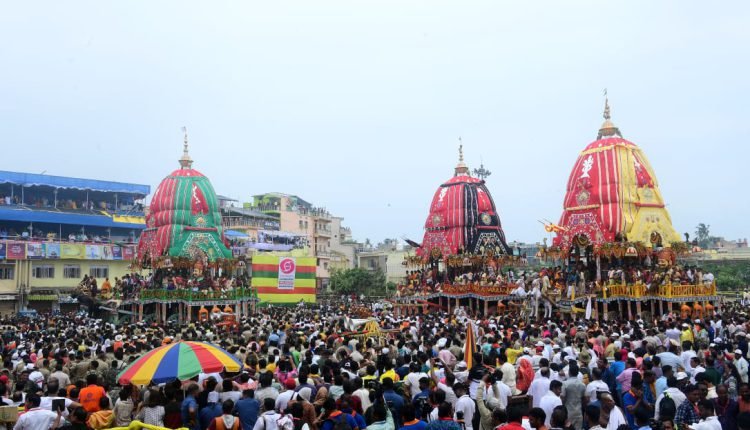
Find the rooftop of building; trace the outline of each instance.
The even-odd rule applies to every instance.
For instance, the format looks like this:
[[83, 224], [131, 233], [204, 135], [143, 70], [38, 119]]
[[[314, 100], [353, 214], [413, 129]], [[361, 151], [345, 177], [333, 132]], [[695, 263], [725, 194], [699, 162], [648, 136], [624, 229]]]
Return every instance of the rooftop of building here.
[[72, 189], [84, 191], [93, 191], [134, 195], [144, 197], [150, 193], [150, 186], [148, 185], [91, 179], [40, 174], [6, 171], [0, 171], [0, 184], [10, 184], [17, 185], [21, 187], [44, 186], [53, 188]]

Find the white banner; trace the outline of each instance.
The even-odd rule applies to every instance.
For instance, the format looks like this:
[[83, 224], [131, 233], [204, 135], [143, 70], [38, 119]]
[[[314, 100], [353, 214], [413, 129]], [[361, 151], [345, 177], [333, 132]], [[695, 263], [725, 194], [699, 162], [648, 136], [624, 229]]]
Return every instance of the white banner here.
[[294, 258], [288, 257], [282, 257], [279, 262], [278, 283], [278, 289], [283, 290], [294, 290], [294, 283], [296, 272], [296, 263]]

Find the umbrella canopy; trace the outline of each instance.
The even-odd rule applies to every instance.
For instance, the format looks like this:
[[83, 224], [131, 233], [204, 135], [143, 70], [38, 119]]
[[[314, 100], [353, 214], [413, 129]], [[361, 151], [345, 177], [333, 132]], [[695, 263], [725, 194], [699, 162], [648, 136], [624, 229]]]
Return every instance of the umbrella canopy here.
[[476, 341], [473, 324], [472, 322], [468, 322], [467, 328], [466, 343], [464, 349], [464, 360], [467, 364], [467, 368], [470, 369], [473, 367], [473, 357], [476, 347]]
[[220, 372], [224, 370], [231, 372], [238, 372], [242, 367], [241, 363], [230, 353], [212, 344], [201, 342], [182, 341], [167, 345], [154, 349], [130, 365], [118, 375], [118, 382], [122, 385], [130, 384], [145, 385], [152, 382], [157, 384], [169, 382], [176, 379], [183, 381], [194, 377], [201, 373], [209, 373]]

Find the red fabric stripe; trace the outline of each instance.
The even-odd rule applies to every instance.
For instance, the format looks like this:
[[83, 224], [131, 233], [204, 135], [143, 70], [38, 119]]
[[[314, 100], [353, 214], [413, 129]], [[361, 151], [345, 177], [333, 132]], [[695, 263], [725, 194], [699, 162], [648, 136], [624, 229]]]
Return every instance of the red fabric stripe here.
[[[267, 271], [269, 272], [278, 271], [278, 265], [270, 264], [252, 264], [253, 271]], [[300, 273], [316, 273], [316, 266], [307, 266], [297, 265], [296, 271]]]
[[206, 346], [200, 343], [194, 342], [190, 342], [193, 351], [197, 358], [204, 373], [223, 372], [224, 366]]
[[276, 287], [255, 287], [258, 294], [315, 294], [316, 290], [314, 287], [296, 287], [292, 289], [280, 289]]

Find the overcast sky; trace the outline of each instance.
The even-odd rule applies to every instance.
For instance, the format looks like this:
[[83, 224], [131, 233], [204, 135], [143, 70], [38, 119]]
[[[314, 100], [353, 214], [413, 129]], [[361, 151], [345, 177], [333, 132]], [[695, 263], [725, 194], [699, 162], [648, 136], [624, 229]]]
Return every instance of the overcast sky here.
[[457, 160], [457, 137], [462, 136], [469, 167], [483, 165], [493, 172], [488, 181], [509, 240], [539, 241], [545, 234], [538, 218], [559, 219], [565, 184], [578, 152], [594, 139], [602, 119], [603, 89], [608, 87], [613, 119], [626, 137], [642, 147], [655, 170], [677, 231], [693, 233], [699, 221], [712, 225], [712, 233], [732, 238], [749, 237], [746, 218], [750, 212], [746, 184], [749, 149], [750, 2], [646, 1], [352, 1], [98, 1], [5, 2], [0, 8], [0, 169], [142, 183], [155, 187], [176, 165], [182, 149], [181, 126], [188, 126], [194, 167], [210, 177], [217, 192], [247, 202], [253, 194], [274, 191], [296, 194], [343, 217], [359, 240], [406, 236], [420, 242], [430, 200], [440, 183], [450, 178]]

